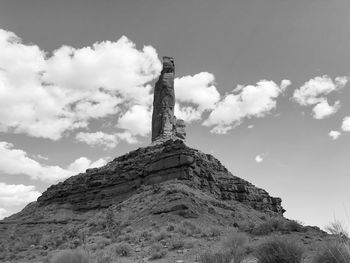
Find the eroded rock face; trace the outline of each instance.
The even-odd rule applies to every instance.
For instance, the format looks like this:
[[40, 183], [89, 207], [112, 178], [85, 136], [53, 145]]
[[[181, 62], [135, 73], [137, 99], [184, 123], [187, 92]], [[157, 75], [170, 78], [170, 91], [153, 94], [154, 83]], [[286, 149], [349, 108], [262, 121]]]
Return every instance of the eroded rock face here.
[[163, 142], [169, 139], [173, 139], [178, 138], [184, 140], [186, 134], [184, 130], [185, 126], [183, 120], [176, 120], [176, 117], [174, 116], [175, 98], [174, 88], [175, 68], [174, 59], [171, 57], [163, 57], [163, 68], [160, 76], [158, 80], [155, 85], [154, 92], [153, 110], [152, 119], [152, 142]]
[[135, 193], [142, 185], [150, 185], [172, 180], [178, 180], [191, 187], [198, 189], [215, 198], [226, 201], [239, 201], [257, 210], [279, 214], [283, 214], [284, 210], [281, 205], [281, 199], [272, 197], [264, 190], [256, 187], [248, 182], [231, 174], [217, 159], [212, 156], [186, 146], [182, 140], [169, 140], [163, 143], [136, 150], [117, 158], [100, 168], [88, 169], [85, 173], [74, 176], [61, 183], [51, 186], [38, 199], [39, 205], [46, 205], [56, 203], [68, 205], [75, 210], [85, 210], [103, 208], [125, 200]]

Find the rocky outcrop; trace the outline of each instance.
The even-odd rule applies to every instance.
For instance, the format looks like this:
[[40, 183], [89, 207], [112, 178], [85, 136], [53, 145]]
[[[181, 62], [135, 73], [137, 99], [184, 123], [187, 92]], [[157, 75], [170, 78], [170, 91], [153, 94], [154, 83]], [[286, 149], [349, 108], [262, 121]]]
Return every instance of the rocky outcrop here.
[[232, 175], [218, 160], [211, 155], [203, 153], [195, 149], [186, 146], [182, 140], [169, 140], [160, 144], [138, 149], [115, 159], [102, 168], [89, 169], [84, 173], [72, 177], [63, 182], [50, 187], [38, 199], [39, 206], [55, 203], [68, 205], [71, 209], [81, 211], [108, 207], [112, 204], [124, 201], [131, 196], [143, 185], [155, 185], [165, 181], [176, 180], [201, 191], [217, 199], [228, 202], [233, 201], [238, 201], [260, 211], [283, 214], [284, 210], [281, 205], [281, 199], [269, 196], [267, 192], [238, 177]]
[[155, 85], [154, 92], [153, 108], [152, 121], [152, 142], [163, 142], [169, 139], [179, 138], [180, 139], [185, 140], [186, 133], [185, 132], [185, 125], [183, 120], [177, 120], [174, 115], [175, 99], [174, 84], [175, 70], [174, 59], [171, 57], [163, 57], [163, 68], [159, 78]]

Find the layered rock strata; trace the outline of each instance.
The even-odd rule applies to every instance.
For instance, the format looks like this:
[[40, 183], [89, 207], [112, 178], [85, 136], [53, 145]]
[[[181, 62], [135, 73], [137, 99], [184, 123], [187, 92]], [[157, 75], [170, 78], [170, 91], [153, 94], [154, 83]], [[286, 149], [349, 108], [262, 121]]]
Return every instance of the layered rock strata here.
[[83, 211], [108, 207], [112, 204], [124, 201], [132, 195], [143, 185], [155, 185], [165, 181], [177, 180], [189, 186], [200, 190], [220, 200], [233, 201], [238, 201], [260, 211], [283, 214], [284, 210], [281, 205], [281, 199], [269, 196], [267, 192], [238, 177], [234, 176], [213, 156], [186, 146], [182, 140], [169, 140], [160, 144], [138, 149], [115, 159], [102, 168], [89, 169], [84, 173], [72, 177], [61, 183], [51, 186], [38, 199], [39, 205], [47, 205], [53, 203], [64, 204], [75, 210]]

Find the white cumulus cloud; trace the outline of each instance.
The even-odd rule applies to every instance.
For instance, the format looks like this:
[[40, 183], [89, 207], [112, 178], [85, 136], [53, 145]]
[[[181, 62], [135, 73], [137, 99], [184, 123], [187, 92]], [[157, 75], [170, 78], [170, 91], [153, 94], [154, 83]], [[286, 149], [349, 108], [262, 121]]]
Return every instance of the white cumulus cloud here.
[[7, 174], [21, 174], [29, 176], [32, 180], [38, 180], [50, 182], [56, 182], [62, 180], [80, 172], [84, 172], [88, 168], [101, 166], [106, 163], [106, 159], [100, 159], [95, 162], [93, 162], [86, 158], [82, 157], [76, 160], [66, 168], [62, 168], [59, 166], [55, 166], [45, 165], [38, 162], [32, 159], [28, 156], [26, 152], [20, 149], [15, 149], [13, 145], [4, 141], [0, 141], [0, 172], [3, 172]]
[[345, 131], [349, 132], [350, 130], [350, 116], [346, 116], [348, 117], [343, 118], [342, 125], [342, 127], [341, 127], [343, 131]]
[[[151, 86], [147, 84], [159, 75], [161, 64], [153, 47], [147, 45], [141, 50], [136, 49], [135, 44], [124, 36], [115, 42], [105, 41], [78, 49], [68, 46], [64, 46], [54, 51], [52, 55], [47, 57], [45, 52], [35, 45], [26, 45], [13, 33], [0, 29], [0, 131], [5, 132], [23, 133], [30, 136], [48, 138], [54, 140], [60, 139], [65, 132], [81, 127], [87, 127], [92, 118], [102, 118], [112, 114], [119, 114], [136, 105], [150, 105], [152, 101]], [[140, 132], [138, 127], [137, 135], [145, 135], [145, 132]], [[128, 125], [124, 125], [126, 130]]]
[[122, 115], [121, 116], [118, 121], [117, 127], [123, 129], [127, 131], [132, 135], [139, 135], [144, 136], [148, 134], [151, 130], [152, 111], [150, 106], [140, 105], [134, 105]]
[[176, 98], [177, 103], [175, 108], [176, 116], [183, 119], [187, 122], [191, 122], [196, 120], [200, 120], [204, 111], [212, 110], [220, 99], [220, 95], [216, 88], [214, 84], [215, 78], [213, 74], [206, 72], [202, 72], [191, 76], [190, 75], [174, 79], [174, 83]]
[[315, 105], [313, 109], [314, 117], [316, 119], [322, 119], [329, 116], [334, 114], [339, 110], [340, 106], [340, 102], [338, 101], [336, 101], [333, 105], [329, 105], [328, 101], [326, 100], [323, 101]]
[[348, 81], [348, 77], [343, 76], [339, 76], [334, 79], [334, 82], [329, 76], [325, 75], [323, 76], [318, 76], [304, 83], [304, 85], [294, 91], [293, 98], [297, 103], [303, 106], [307, 106], [314, 105], [313, 110], [314, 118], [318, 119], [322, 119], [335, 113], [339, 110], [341, 102], [337, 101], [332, 105], [329, 104], [326, 96], [332, 92], [337, 91], [344, 87]]
[[214, 126], [211, 131], [212, 133], [224, 134], [241, 123], [244, 118], [259, 117], [263, 117], [276, 107], [276, 100], [283, 92], [290, 83], [288, 80], [283, 80], [280, 86], [275, 83], [276, 82], [265, 80], [260, 80], [255, 86], [253, 85], [244, 86], [240, 85], [231, 93], [226, 95], [221, 101], [217, 103], [214, 109], [210, 114], [207, 120], [203, 121], [203, 125], [208, 126]]
[[7, 184], [3, 182], [0, 182], [0, 219], [10, 215], [15, 212], [17, 212], [21, 209], [28, 203], [36, 200], [41, 194], [41, 193], [35, 190], [35, 186], [31, 185], [13, 184]]
[[341, 135], [342, 134], [338, 131], [333, 130], [329, 132], [328, 135], [334, 140], [338, 139]]

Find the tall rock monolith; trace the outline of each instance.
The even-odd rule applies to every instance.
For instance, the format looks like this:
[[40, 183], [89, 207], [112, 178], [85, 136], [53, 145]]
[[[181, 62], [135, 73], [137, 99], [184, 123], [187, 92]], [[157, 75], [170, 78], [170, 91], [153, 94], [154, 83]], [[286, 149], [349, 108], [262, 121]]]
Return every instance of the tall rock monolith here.
[[179, 119], [177, 120], [174, 114], [175, 100], [174, 82], [175, 74], [175, 69], [174, 60], [172, 57], [168, 57], [164, 56], [163, 59], [163, 68], [159, 78], [155, 85], [154, 92], [153, 110], [152, 121], [152, 142], [161, 142], [165, 141], [169, 139], [179, 139], [184, 140], [186, 135], [185, 129], [185, 125], [184, 121]]

